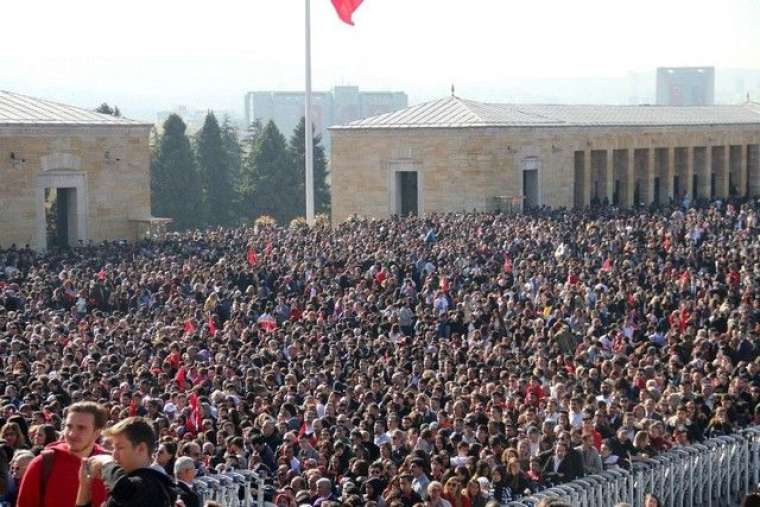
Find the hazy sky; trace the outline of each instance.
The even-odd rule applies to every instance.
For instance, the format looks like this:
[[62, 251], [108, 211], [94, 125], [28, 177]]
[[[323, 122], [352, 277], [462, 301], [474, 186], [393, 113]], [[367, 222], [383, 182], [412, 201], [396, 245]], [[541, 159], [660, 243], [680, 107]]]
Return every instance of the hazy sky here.
[[[537, 79], [616, 78], [666, 65], [710, 65], [727, 68], [760, 69], [760, 0], [639, 0], [634, 2], [606, 0], [365, 0], [355, 15], [353, 28], [339, 21], [329, 0], [312, 0], [313, 89], [326, 89], [336, 84], [355, 84], [364, 89], [407, 90], [412, 102], [445, 96], [454, 82], [459, 96], [475, 99], [509, 101], [515, 93], [514, 83]], [[115, 103], [133, 117], [182, 104], [192, 107], [241, 110], [244, 91], [255, 89], [303, 89], [304, 0], [184, 0], [132, 0], [128, 2], [100, 2], [80, 0], [13, 0], [3, 3], [0, 36], [0, 88], [89, 107], [104, 101]]]

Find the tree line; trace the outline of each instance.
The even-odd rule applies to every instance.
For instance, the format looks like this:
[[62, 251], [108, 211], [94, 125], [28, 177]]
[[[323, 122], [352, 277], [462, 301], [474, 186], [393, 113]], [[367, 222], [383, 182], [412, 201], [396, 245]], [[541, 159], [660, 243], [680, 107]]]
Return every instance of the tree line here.
[[[172, 114], [165, 120], [161, 134], [154, 132], [152, 140], [151, 173], [152, 210], [153, 216], [173, 218], [173, 230], [222, 226], [234, 226], [243, 224], [264, 215], [271, 216], [280, 224], [287, 225], [293, 219], [305, 216], [305, 123], [303, 117], [288, 141], [272, 121], [263, 126], [259, 121], [251, 125], [247, 136], [242, 141], [237, 130], [225, 117], [220, 125], [213, 112], [209, 112], [200, 131], [193, 135], [188, 135], [186, 125], [180, 116]], [[320, 135], [314, 135], [314, 189], [316, 213], [329, 213], [330, 204], [326, 158]]]

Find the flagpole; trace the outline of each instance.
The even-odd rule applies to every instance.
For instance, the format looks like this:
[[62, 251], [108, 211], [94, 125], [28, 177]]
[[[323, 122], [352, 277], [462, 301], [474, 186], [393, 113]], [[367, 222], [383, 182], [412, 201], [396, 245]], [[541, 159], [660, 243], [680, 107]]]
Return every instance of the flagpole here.
[[313, 143], [311, 99], [311, 75], [310, 10], [310, 0], [305, 0], [305, 16], [306, 20], [305, 33], [305, 113], [305, 177], [306, 221], [311, 226], [314, 222], [314, 193], [313, 170]]

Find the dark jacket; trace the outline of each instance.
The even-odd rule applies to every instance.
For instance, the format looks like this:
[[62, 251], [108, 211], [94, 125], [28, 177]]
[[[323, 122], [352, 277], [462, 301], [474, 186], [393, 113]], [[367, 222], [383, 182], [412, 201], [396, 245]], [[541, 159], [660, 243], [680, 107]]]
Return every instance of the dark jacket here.
[[177, 481], [177, 485], [179, 492], [179, 497], [185, 505], [185, 507], [201, 507], [201, 500], [199, 495], [187, 484], [181, 481]]
[[141, 468], [127, 474], [118, 464], [112, 462], [103, 466], [102, 474], [104, 482], [109, 493], [105, 506], [110, 507], [174, 507], [178, 494], [178, 489], [171, 477], [151, 468]]
[[581, 476], [583, 471], [582, 466], [582, 461], [576, 460], [575, 456], [568, 452], [560, 463], [557, 472], [554, 471], [554, 456], [551, 456], [544, 466], [542, 475], [546, 478], [547, 482], [555, 484], [571, 481]]

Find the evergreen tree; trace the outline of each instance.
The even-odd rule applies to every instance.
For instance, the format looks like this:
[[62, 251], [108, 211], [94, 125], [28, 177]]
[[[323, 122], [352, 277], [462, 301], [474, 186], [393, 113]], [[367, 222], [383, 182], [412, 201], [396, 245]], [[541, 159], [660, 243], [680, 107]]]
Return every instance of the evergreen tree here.
[[[313, 168], [315, 213], [330, 213], [330, 190], [327, 181], [328, 172], [325, 151], [321, 143], [321, 135], [313, 135]], [[302, 116], [292, 135], [289, 144], [289, 149], [300, 183], [299, 190], [300, 194], [299, 209], [300, 216], [305, 216], [305, 120]], [[312, 126], [312, 134], [314, 130]]]
[[263, 215], [271, 215], [281, 224], [287, 225], [289, 221], [298, 216], [298, 176], [289, 155], [286, 140], [274, 123], [270, 120], [257, 137], [254, 149], [246, 161], [243, 178], [244, 201], [249, 212], [250, 218], [254, 218]]
[[121, 117], [121, 112], [117, 106], [115, 106], [112, 109], [108, 104], [104, 102], [98, 107], [95, 111], [102, 114], [105, 114], [117, 117]]
[[174, 229], [179, 230], [203, 226], [202, 203], [202, 189], [199, 175], [196, 168], [192, 149], [186, 133], [186, 125], [178, 115], [173, 114], [168, 117], [163, 126], [163, 131], [151, 164], [152, 210], [153, 216], [174, 218]]
[[239, 193], [242, 164], [242, 149], [237, 129], [230, 122], [229, 117], [225, 115], [221, 128], [222, 140], [226, 156], [234, 203], [232, 211], [233, 224], [239, 224], [242, 216], [240, 205], [240, 197]]
[[234, 215], [235, 203], [235, 197], [229, 167], [229, 161], [222, 138], [222, 133], [217, 120], [213, 112], [208, 112], [202, 128], [197, 135], [197, 153], [198, 165], [202, 180], [208, 224], [214, 226], [220, 225], [227, 226], [232, 224]]

